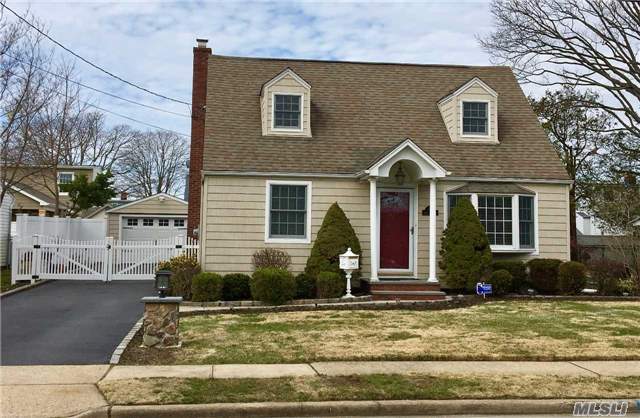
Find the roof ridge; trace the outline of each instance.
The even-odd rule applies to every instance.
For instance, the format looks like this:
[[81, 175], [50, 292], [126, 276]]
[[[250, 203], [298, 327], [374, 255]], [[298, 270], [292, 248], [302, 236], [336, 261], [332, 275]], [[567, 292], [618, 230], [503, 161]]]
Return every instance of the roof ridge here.
[[475, 69], [479, 68], [496, 69], [510, 69], [510, 67], [505, 65], [474, 65], [452, 64], [431, 64], [417, 63], [395, 62], [362, 61], [342, 60], [328, 60], [316, 59], [294, 58], [260, 57], [251, 57], [216, 54], [211, 54], [211, 58], [226, 58], [243, 60], [266, 61], [285, 61], [302, 62], [325, 63], [345, 64], [366, 65], [378, 65], [401, 66], [431, 67], [442, 68], [466, 68]]

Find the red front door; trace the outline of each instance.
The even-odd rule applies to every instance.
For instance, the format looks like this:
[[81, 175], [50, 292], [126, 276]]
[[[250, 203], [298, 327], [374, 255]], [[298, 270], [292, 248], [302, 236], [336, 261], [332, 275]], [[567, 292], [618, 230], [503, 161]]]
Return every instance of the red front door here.
[[380, 235], [379, 239], [380, 255], [380, 269], [394, 269], [405, 270], [409, 269], [410, 251], [410, 192], [406, 191], [380, 191]]

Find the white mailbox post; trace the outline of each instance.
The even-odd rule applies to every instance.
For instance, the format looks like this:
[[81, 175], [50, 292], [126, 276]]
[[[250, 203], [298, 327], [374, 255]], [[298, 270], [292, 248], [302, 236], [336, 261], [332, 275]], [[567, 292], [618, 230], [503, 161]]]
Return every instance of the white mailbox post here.
[[347, 251], [339, 256], [340, 265], [340, 269], [344, 270], [346, 274], [346, 294], [342, 298], [351, 298], [355, 297], [351, 294], [351, 284], [350, 280], [353, 271], [359, 269], [359, 255], [352, 252], [350, 247]]

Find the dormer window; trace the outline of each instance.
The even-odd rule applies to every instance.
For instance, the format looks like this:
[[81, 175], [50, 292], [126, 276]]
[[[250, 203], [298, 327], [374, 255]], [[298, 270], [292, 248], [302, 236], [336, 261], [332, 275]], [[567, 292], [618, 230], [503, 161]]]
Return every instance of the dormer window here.
[[463, 135], [488, 135], [489, 119], [489, 111], [488, 113], [489, 102], [462, 101], [462, 117]]
[[274, 93], [273, 120], [274, 122], [273, 129], [300, 130], [302, 125], [302, 108], [301, 104], [302, 100], [302, 95], [280, 94]]

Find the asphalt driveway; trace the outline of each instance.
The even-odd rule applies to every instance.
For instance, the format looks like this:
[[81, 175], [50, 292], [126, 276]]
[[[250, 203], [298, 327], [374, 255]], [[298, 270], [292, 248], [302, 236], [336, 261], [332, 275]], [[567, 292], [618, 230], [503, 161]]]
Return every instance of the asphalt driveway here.
[[91, 364], [108, 363], [113, 351], [143, 313], [143, 305], [140, 301], [140, 297], [154, 295], [153, 281], [119, 281], [115, 282], [83, 281], [52, 281], [37, 287], [5, 297], [0, 300], [1, 325], [0, 354], [0, 364], [5, 365], [21, 365], [38, 364], [45, 365], [68, 364]]

